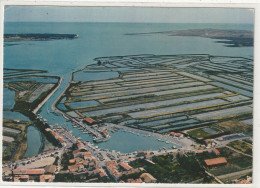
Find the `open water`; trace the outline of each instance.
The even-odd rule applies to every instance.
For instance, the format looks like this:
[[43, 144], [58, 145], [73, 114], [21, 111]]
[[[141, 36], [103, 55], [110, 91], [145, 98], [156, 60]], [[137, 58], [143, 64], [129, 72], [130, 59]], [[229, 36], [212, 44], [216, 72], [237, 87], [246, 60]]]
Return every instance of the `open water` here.
[[[175, 30], [203, 28], [236, 29], [242, 29], [253, 30], [254, 25], [242, 24], [170, 24], [136, 23], [31, 23], [27, 22], [21, 23], [4, 23], [4, 33], [59, 33], [78, 34], [80, 38], [72, 40], [34, 41], [6, 43], [4, 49], [4, 68], [38, 69], [43, 70], [48, 70], [50, 75], [55, 75], [64, 77], [60, 88], [46, 103], [42, 108], [40, 112], [43, 117], [47, 119], [50, 124], [67, 125], [68, 128], [72, 129], [74, 134], [81, 137], [86, 140], [91, 139], [72, 127], [62, 116], [51, 113], [47, 113], [47, 107], [51, 112], [51, 105], [66, 87], [68, 83], [71, 72], [94, 62], [93, 59], [97, 57], [142, 54], [169, 55], [180, 54], [206, 54], [226, 56], [239, 56], [253, 58], [253, 47], [225, 47], [224, 44], [216, 43], [213, 39], [197, 37], [174, 37], [160, 34], [150, 35], [124, 35], [127, 33], [132, 33], [153, 32]], [[141, 149], [154, 149], [164, 147], [165, 143], [152, 139], [147, 142], [147, 137], [140, 135], [137, 139], [133, 137], [132, 133], [123, 133], [124, 136], [118, 132], [108, 142], [99, 144], [102, 147], [124, 152], [132, 152]], [[144, 143], [141, 147], [136, 143]], [[4, 100], [10, 100], [5, 97]]]

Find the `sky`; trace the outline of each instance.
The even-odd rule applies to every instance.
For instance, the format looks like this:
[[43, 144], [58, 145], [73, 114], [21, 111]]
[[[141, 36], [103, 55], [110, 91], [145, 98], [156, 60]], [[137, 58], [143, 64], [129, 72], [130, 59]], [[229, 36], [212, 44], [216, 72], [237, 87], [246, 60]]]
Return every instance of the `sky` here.
[[25, 6], [9, 6], [5, 8], [5, 16], [4, 18], [6, 22], [129, 22], [152, 23], [241, 23], [254, 24], [254, 11], [249, 9], [227, 8], [158, 8], [114, 7], [69, 7]]

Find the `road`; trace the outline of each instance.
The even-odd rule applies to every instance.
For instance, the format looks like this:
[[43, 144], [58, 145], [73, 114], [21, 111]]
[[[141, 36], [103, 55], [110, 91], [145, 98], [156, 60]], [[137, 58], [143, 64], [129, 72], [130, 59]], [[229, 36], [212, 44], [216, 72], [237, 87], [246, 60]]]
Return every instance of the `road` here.
[[227, 174], [225, 174], [217, 177], [220, 179], [223, 179], [235, 176], [246, 174], [252, 172], [252, 169], [248, 169], [240, 171]]
[[210, 176], [214, 178], [218, 183], [223, 184], [224, 184], [220, 179], [211, 173], [209, 172], [205, 169], [205, 173], [206, 173]]

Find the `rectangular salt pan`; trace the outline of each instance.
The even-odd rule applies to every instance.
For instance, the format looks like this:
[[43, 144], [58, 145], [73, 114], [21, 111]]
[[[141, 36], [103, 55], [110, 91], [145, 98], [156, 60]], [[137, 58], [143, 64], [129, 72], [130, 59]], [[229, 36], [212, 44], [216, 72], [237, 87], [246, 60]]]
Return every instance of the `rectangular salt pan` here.
[[223, 117], [236, 114], [248, 112], [252, 112], [252, 109], [250, 107], [246, 106], [242, 106], [238, 107], [230, 108], [216, 111], [206, 112], [208, 113], [203, 113], [195, 115], [192, 116], [196, 118], [197, 118], [201, 120], [207, 120], [218, 117]]
[[159, 108], [154, 110], [149, 110], [138, 112], [129, 113], [129, 115], [133, 118], [141, 118], [153, 116], [156, 116], [169, 113], [174, 113], [180, 111], [187, 110], [195, 108], [204, 107], [219, 104], [225, 103], [226, 102], [220, 99], [214, 99], [216, 100], [211, 100], [200, 102], [193, 103], [180, 105], [163, 108]]
[[87, 114], [91, 116], [95, 116], [107, 114], [112, 113], [118, 113], [126, 111], [134, 110], [142, 108], [153, 108], [161, 106], [170, 105], [186, 101], [190, 101], [203, 99], [217, 97], [223, 95], [220, 93], [212, 93], [214, 94], [209, 94], [194, 96], [187, 97], [174, 99], [167, 100], [163, 101], [159, 101], [150, 103], [146, 103], [134, 105], [120, 107], [116, 108], [112, 108], [104, 110], [101, 110], [89, 112]]

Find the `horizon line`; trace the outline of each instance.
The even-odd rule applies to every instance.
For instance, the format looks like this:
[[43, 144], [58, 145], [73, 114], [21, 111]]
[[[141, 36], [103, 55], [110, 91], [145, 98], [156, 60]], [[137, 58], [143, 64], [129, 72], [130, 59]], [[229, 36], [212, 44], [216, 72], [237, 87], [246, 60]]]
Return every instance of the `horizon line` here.
[[123, 23], [140, 24], [243, 24], [254, 25], [255, 23], [238, 23], [220, 22], [193, 22], [195, 23], [189, 22], [114, 22], [110, 21], [106, 22], [100, 21], [5, 21], [4, 19], [4, 23]]

